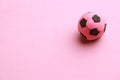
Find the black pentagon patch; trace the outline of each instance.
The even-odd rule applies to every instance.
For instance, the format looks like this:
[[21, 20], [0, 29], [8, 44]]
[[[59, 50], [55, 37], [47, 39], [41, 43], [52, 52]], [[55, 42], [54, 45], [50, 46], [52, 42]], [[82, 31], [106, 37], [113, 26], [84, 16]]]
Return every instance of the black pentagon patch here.
[[107, 24], [105, 24], [104, 29], [104, 33], [106, 30], [106, 28]]
[[100, 18], [98, 15], [94, 15], [92, 18], [94, 22], [100, 22], [101, 19]]
[[86, 27], [86, 24], [87, 20], [83, 18], [80, 22], [80, 24], [82, 28]]
[[94, 29], [91, 29], [89, 34], [95, 36], [96, 36], [100, 33], [99, 32], [96, 28], [92, 28]]
[[88, 38], [80, 32], [81, 36], [86, 39]]

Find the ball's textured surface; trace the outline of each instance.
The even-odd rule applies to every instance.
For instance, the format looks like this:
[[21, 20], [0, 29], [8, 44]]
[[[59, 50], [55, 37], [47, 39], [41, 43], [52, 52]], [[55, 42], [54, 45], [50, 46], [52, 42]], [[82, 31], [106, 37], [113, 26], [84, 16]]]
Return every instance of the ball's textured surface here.
[[85, 13], [80, 19], [78, 25], [78, 30], [83, 37], [87, 40], [95, 40], [100, 38], [100, 36], [101, 38], [104, 33], [105, 32], [107, 23], [106, 22], [103, 17], [98, 14], [97, 14], [93, 12], [87, 12], [89, 13]]

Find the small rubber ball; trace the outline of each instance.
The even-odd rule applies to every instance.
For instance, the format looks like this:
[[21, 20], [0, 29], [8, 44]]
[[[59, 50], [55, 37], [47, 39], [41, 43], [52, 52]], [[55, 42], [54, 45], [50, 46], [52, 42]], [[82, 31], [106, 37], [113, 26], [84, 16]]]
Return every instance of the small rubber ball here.
[[78, 30], [80, 33], [82, 37], [83, 35], [83, 39], [84, 38], [87, 40], [95, 40], [101, 38], [105, 32], [107, 23], [106, 22], [102, 16], [93, 12], [90, 12], [86, 13], [82, 16], [81, 17], [79, 20], [78, 25]]

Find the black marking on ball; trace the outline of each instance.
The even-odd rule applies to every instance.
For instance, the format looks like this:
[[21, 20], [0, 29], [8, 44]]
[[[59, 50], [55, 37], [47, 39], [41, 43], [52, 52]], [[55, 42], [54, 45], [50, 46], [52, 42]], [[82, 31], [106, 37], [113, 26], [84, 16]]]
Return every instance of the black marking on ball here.
[[87, 37], [80, 32], [81, 36], [85, 39], [87, 39]]
[[83, 18], [80, 22], [80, 24], [82, 28], [86, 27], [86, 24], [87, 20]]
[[96, 36], [100, 33], [99, 32], [96, 28], [92, 28], [94, 29], [91, 29], [89, 34], [95, 36]]
[[94, 15], [92, 18], [95, 23], [96, 21], [96, 23], [101, 21], [100, 17], [98, 15]]
[[106, 28], [107, 24], [105, 24], [104, 29], [104, 33], [106, 30]]

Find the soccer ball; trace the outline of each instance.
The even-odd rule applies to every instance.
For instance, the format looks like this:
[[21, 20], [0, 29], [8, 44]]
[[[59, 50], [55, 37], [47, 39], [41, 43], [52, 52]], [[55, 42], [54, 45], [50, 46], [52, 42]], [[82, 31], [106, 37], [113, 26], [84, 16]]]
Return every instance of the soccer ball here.
[[95, 40], [101, 38], [104, 33], [106, 29], [106, 24], [107, 26], [106, 22], [103, 17], [93, 12], [87, 12], [89, 13], [85, 13], [80, 19], [78, 23], [78, 30], [83, 37], [87, 40]]

